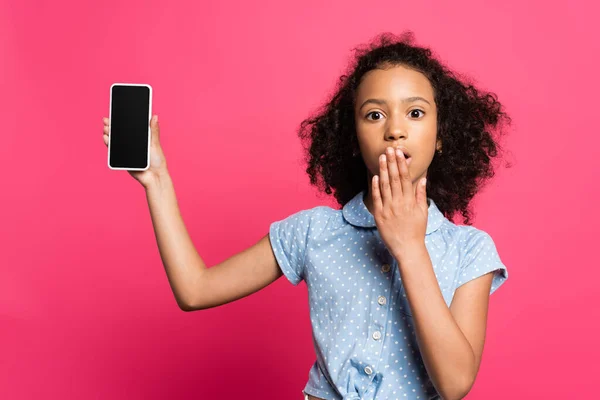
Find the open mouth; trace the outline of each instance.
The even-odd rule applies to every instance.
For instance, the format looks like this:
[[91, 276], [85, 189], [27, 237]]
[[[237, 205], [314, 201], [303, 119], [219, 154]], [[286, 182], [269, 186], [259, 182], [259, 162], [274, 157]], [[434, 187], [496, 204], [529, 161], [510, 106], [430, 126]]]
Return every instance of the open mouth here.
[[404, 148], [400, 148], [399, 146], [398, 150], [399, 148], [402, 152], [406, 161], [406, 164], [409, 165], [412, 160], [410, 153], [408, 153]]
[[407, 151], [401, 148], [399, 148], [402, 152], [404, 156], [404, 158], [408, 160], [408, 159], [412, 157], [411, 156]]

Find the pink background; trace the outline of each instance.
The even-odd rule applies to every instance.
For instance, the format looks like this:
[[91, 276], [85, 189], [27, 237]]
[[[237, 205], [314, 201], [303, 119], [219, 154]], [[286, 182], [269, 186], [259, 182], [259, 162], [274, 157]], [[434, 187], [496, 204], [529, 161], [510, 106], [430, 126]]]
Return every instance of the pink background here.
[[491, 299], [486, 346], [480, 372], [468, 399], [582, 398], [595, 392], [598, 356], [598, 252], [598, 148], [598, 8], [589, 1], [484, 2], [314, 1], [242, 1], [184, 2], [144, 1], [64, 2], [3, 0], [0, 4], [0, 155], [2, 163], [0, 294], [0, 399], [44, 399], [279, 398], [299, 400], [314, 359], [305, 283], [295, 288], [284, 277], [258, 293], [215, 309], [185, 314], [177, 307], [160, 260], [143, 188], [125, 172], [108, 170], [101, 118], [108, 115], [109, 87], [114, 82], [150, 83], [154, 89], [154, 112], [160, 116], [162, 141], [185, 223], [202, 258], [211, 266], [250, 246], [267, 233], [270, 223], [303, 209], [333, 202], [310, 186], [301, 161], [301, 146], [295, 132], [300, 122], [326, 100], [351, 55], [351, 49], [383, 31], [414, 30], [418, 44], [429, 46], [451, 67], [474, 78], [482, 88], [496, 92], [516, 123], [504, 144], [514, 168], [498, 170], [497, 178], [477, 197], [475, 226], [491, 233], [511, 277]]

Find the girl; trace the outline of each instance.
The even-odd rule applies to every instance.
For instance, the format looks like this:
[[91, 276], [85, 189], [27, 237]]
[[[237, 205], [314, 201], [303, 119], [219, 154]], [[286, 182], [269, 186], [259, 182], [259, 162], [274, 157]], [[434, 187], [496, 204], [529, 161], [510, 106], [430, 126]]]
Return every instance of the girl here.
[[[488, 234], [471, 226], [469, 203], [485, 180], [493, 176], [492, 158], [498, 155], [499, 144], [489, 130], [511, 121], [494, 95], [482, 92], [460, 80], [431, 55], [431, 50], [414, 45], [411, 31], [398, 38], [384, 33], [364, 49], [357, 49], [357, 59], [340, 81], [332, 99], [318, 114], [302, 122], [298, 135], [306, 142], [308, 169], [311, 182], [335, 197], [342, 208], [338, 210], [323, 206], [301, 211], [271, 224], [269, 232], [257, 244], [208, 269], [192, 244], [178, 210], [174, 189], [159, 141], [159, 127], [155, 116], [152, 121], [151, 168], [146, 171], [129, 171], [145, 188], [162, 261], [178, 304], [183, 311], [200, 310], [225, 304], [258, 291], [283, 275], [295, 286], [303, 279], [307, 285], [316, 358], [303, 391], [304, 399], [461, 399], [469, 392], [477, 375], [484, 345], [489, 297], [509, 276]], [[454, 214], [461, 213], [466, 226], [452, 223]], [[104, 142], [108, 145], [108, 118], [104, 119]]]

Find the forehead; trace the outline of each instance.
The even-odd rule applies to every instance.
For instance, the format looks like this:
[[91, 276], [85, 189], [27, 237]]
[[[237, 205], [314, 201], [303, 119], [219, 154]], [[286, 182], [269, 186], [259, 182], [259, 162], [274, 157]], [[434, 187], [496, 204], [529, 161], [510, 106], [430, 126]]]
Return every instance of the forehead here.
[[365, 99], [369, 97], [385, 97], [391, 99], [401, 98], [413, 96], [421, 96], [428, 100], [433, 104], [434, 98], [433, 93], [433, 89], [429, 81], [421, 72], [401, 66], [395, 66], [382, 69], [375, 69], [368, 72], [364, 75], [357, 89], [357, 99]]

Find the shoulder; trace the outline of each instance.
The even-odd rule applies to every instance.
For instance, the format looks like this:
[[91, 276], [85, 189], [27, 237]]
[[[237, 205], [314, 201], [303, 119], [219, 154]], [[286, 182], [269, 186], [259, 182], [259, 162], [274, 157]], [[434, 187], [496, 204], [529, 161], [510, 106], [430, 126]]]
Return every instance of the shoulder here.
[[445, 237], [451, 238], [458, 250], [462, 252], [467, 252], [475, 247], [483, 245], [491, 246], [495, 244], [490, 234], [483, 230], [470, 225], [458, 225], [445, 218], [440, 227], [439, 232]]
[[341, 217], [341, 210], [336, 210], [328, 206], [317, 206], [312, 208], [304, 209], [295, 212], [282, 219], [276, 221], [271, 224], [271, 232], [275, 229], [283, 229], [288, 230], [292, 229], [314, 238], [324, 231], [331, 229], [332, 224], [335, 225], [335, 220]]
[[287, 221], [296, 221], [302, 223], [310, 223], [314, 225], [327, 223], [332, 217], [341, 212], [340, 210], [336, 210], [328, 206], [318, 206], [306, 209], [298, 210], [281, 219], [276, 222]]
[[310, 247], [310, 243], [317, 239], [328, 229], [330, 221], [335, 218], [336, 212], [334, 209], [324, 206], [319, 206], [308, 209], [304, 209], [297, 211], [283, 219], [271, 223], [269, 230], [269, 238], [274, 254], [281, 269], [288, 279], [296, 286], [305, 276], [304, 268], [307, 251]]
[[495, 242], [489, 233], [472, 225], [457, 225], [446, 219], [439, 230], [442, 238], [442, 242], [448, 243], [458, 255], [459, 261], [459, 265], [464, 266], [476, 260], [478, 264], [485, 263], [496, 264], [500, 264], [498, 252]]
[[490, 294], [496, 290], [507, 280], [508, 276], [507, 268], [502, 261], [499, 254], [495, 243], [490, 234], [485, 231], [472, 226], [460, 226], [460, 237], [458, 242], [460, 257], [459, 265], [461, 272], [459, 276], [460, 280], [459, 285], [484, 275], [490, 272], [494, 272]]
[[495, 244], [490, 234], [483, 230], [472, 226], [457, 226], [459, 234], [459, 242], [463, 251], [467, 253], [474, 250], [480, 249], [483, 247], [495, 248]]

